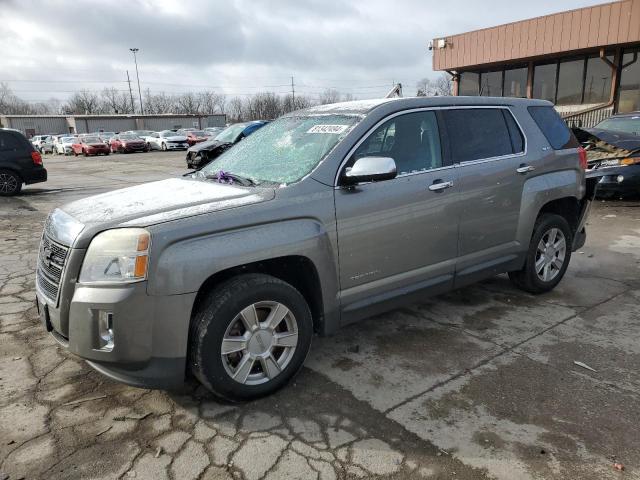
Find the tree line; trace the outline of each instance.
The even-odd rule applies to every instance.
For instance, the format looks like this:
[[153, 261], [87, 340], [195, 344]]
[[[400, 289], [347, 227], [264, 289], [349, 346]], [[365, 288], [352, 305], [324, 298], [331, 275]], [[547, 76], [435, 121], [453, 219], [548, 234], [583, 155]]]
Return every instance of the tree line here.
[[[226, 95], [208, 91], [187, 92], [177, 94], [155, 93], [147, 89], [142, 95], [144, 114], [226, 114], [228, 121], [233, 122], [260, 119], [273, 119], [292, 111], [316, 105], [355, 100], [352, 94], [343, 94], [334, 89], [328, 89], [316, 96], [284, 94], [269, 92], [262, 92], [243, 97]], [[62, 114], [129, 114], [140, 113], [138, 99], [127, 92], [114, 88], [105, 88], [101, 91], [81, 90], [74, 93], [64, 102], [54, 97], [45, 102], [28, 102], [15, 95], [7, 83], [0, 82], [0, 114], [33, 115]], [[447, 73], [435, 80], [425, 78], [416, 84], [416, 96], [451, 95], [451, 81]]]

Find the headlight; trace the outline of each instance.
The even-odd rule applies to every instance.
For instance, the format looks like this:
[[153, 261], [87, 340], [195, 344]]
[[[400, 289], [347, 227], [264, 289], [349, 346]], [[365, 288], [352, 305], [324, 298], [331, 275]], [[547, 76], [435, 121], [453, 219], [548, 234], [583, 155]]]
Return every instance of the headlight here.
[[147, 276], [148, 258], [148, 253], [150, 242], [150, 234], [146, 230], [138, 228], [123, 228], [119, 229], [108, 230], [97, 235], [91, 242], [87, 251], [82, 267], [79, 280], [80, 283], [129, 283], [145, 280]]

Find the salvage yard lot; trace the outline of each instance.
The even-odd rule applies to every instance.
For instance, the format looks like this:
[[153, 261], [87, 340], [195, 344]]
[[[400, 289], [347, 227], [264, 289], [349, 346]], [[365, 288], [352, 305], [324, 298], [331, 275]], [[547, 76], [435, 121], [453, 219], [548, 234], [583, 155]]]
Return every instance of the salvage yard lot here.
[[[640, 204], [628, 202], [596, 203], [590, 217], [587, 244], [573, 258], [567, 275], [555, 292], [536, 297], [515, 290], [504, 276], [343, 328], [335, 336], [315, 339], [305, 367], [297, 380], [270, 398], [238, 406], [220, 404], [193, 381], [178, 392], [140, 390], [111, 382], [74, 357], [62, 352], [39, 324], [35, 310], [33, 280], [37, 247], [45, 216], [53, 207], [85, 196], [185, 172], [184, 152], [154, 152], [93, 158], [44, 157], [50, 181], [25, 188], [23, 195], [0, 201], [0, 478], [23, 478], [173, 478], [177, 479], [344, 478], [542, 478], [575, 479], [640, 478], [640, 244]], [[613, 468], [616, 461], [625, 465], [624, 473]], [[574, 364], [582, 361], [596, 372]]]

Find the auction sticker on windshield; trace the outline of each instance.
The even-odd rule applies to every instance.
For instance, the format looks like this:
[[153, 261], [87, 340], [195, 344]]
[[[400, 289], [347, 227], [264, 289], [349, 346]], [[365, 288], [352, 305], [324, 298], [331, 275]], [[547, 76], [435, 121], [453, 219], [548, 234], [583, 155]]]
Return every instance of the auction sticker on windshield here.
[[320, 124], [312, 127], [306, 132], [309, 133], [332, 134], [341, 134], [349, 128], [349, 125], [338, 125], [340, 124], [332, 125], [324, 124]]

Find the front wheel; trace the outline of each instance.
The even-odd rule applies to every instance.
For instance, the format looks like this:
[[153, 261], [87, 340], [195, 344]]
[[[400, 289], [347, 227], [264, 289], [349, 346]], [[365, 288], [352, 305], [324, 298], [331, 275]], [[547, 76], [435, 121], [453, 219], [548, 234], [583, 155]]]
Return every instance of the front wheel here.
[[167, 151], [167, 148], [166, 143], [162, 143], [161, 147], [162, 151]]
[[313, 332], [312, 316], [304, 297], [291, 285], [272, 276], [261, 274], [245, 274], [231, 279], [210, 292], [202, 301], [192, 321], [190, 332], [189, 354], [191, 370], [199, 381], [208, 389], [218, 396], [231, 401], [249, 400], [270, 394], [282, 387], [300, 370], [309, 351]]
[[552, 214], [543, 214], [537, 219], [534, 229], [524, 266], [520, 271], [509, 272], [510, 280], [519, 288], [530, 293], [538, 294], [550, 291], [561, 281], [568, 267], [571, 258], [573, 238], [571, 229], [566, 219], [560, 215]]

